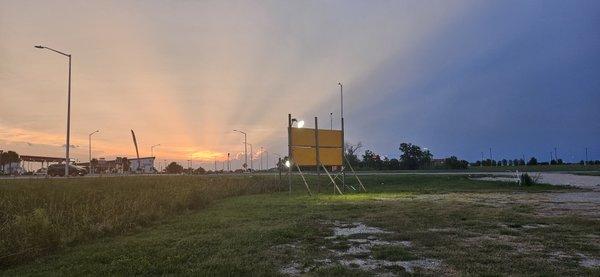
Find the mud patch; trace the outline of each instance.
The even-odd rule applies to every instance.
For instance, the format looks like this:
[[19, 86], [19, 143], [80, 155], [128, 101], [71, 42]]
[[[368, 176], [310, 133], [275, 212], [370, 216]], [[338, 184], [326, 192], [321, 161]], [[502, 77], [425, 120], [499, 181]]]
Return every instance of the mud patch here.
[[[352, 269], [357, 269], [379, 275], [393, 276], [404, 273], [438, 273], [446, 271], [441, 260], [432, 259], [419, 257], [413, 253], [415, 250], [412, 242], [388, 239], [394, 232], [370, 226], [360, 222], [346, 223], [338, 221], [322, 221], [320, 223], [330, 228], [334, 235], [323, 238], [322, 245], [318, 247], [319, 251], [315, 258], [307, 262], [300, 257], [301, 249], [300, 243], [296, 243], [277, 245], [272, 249], [295, 254], [292, 262], [280, 268], [280, 273], [285, 275], [296, 276], [314, 271], [319, 269], [340, 266]], [[405, 256], [388, 256], [374, 255], [375, 248], [379, 249], [383, 247], [398, 251], [405, 254], [410, 252], [409, 257]], [[304, 261], [303, 265], [299, 263], [300, 259]]]
[[587, 268], [596, 268], [600, 267], [600, 259], [592, 258], [580, 253], [578, 253], [578, 256], [582, 258], [581, 259], [579, 263], [580, 266]]

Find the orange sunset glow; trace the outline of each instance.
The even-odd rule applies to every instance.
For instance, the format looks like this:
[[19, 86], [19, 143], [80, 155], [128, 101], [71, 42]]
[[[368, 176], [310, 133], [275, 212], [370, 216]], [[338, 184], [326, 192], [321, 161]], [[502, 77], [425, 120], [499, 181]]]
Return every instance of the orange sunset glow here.
[[[93, 157], [135, 156], [135, 152], [129, 130], [136, 130], [142, 156], [150, 156], [150, 145], [162, 144], [153, 151], [158, 160], [193, 160], [209, 165], [215, 160], [224, 161], [230, 152], [234, 165], [240, 166], [243, 150], [243, 135], [231, 131], [237, 128], [248, 132], [248, 142], [254, 145], [254, 156], [258, 157], [261, 145], [267, 152], [284, 153], [286, 149], [285, 129], [288, 113], [307, 118], [318, 116], [329, 122], [329, 112], [339, 114], [337, 81], [342, 78], [348, 87], [361, 82], [362, 77], [378, 67], [399, 50], [395, 48], [404, 36], [398, 34], [385, 44], [373, 45], [366, 39], [356, 41], [346, 32], [334, 34], [337, 24], [330, 25], [332, 36], [322, 36], [321, 24], [325, 17], [318, 17], [303, 28], [286, 28], [273, 13], [287, 14], [294, 20], [293, 6], [255, 5], [250, 3], [192, 2], [157, 3], [142, 6], [132, 2], [66, 2], [78, 13], [71, 13], [59, 8], [59, 3], [6, 3], [0, 13], [2, 99], [0, 113], [0, 146], [13, 149], [23, 154], [62, 156], [64, 144], [67, 62], [62, 56], [34, 49], [32, 45], [43, 44], [73, 55], [72, 97], [72, 156], [79, 160], [87, 160], [88, 134], [96, 130], [101, 131], [93, 136]], [[396, 20], [390, 17], [373, 21], [362, 26], [361, 35], [382, 40], [392, 34], [421, 33], [407, 29], [368, 31], [380, 24], [391, 24]], [[444, 11], [439, 20], [460, 14], [459, 5], [452, 5], [453, 12]], [[356, 95], [348, 99], [348, 109], [368, 95]], [[433, 24], [422, 24], [419, 31], [433, 30]], [[304, 6], [307, 12], [317, 11], [319, 7]], [[347, 45], [343, 51], [338, 50], [341, 44]], [[436, 14], [438, 10], [422, 12]]]

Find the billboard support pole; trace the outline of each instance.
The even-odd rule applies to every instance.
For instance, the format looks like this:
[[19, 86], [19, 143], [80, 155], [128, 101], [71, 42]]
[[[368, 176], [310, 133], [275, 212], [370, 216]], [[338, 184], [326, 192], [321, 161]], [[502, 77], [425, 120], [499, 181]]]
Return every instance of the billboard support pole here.
[[292, 183], [291, 168], [291, 164], [293, 161], [292, 157], [291, 142], [291, 131], [292, 123], [291, 114], [288, 114], [288, 159], [290, 163], [290, 165], [288, 168], [288, 179], [289, 195], [291, 195], [292, 189]]
[[336, 191], [337, 188], [337, 191], [341, 194], [339, 195], [343, 195], [342, 191], [339, 188], [332, 177], [331, 176], [324, 165], [322, 163], [321, 165], [323, 168], [325, 172], [333, 183], [334, 187], [334, 195]]
[[300, 175], [301, 176], [306, 188], [309, 195], [310, 196], [312, 196], [312, 193], [306, 180], [303, 173], [302, 172], [298, 164], [296, 164], [296, 166]]
[[[348, 160], [346, 159], [345, 159], [354, 175], [357, 180], [362, 188], [364, 192], [366, 192], [366, 188], [364, 186], [362, 182], [358, 177], [358, 176]], [[345, 155], [344, 156], [345, 158]]]
[[344, 124], [344, 119], [342, 115], [341, 120], [341, 132], [342, 154], [341, 152], [342, 158], [341, 168], [342, 172], [342, 186], [344, 190], [346, 189], [345, 176], [344, 156], [345, 156], [345, 140], [344, 135], [345, 137]]
[[319, 134], [318, 125], [318, 118], [316, 117], [314, 118], [315, 122], [315, 135], [316, 155], [316, 161], [315, 166], [316, 164], [317, 178], [317, 193], [320, 193], [321, 186], [320, 181], [320, 170], [319, 165], [321, 164], [319, 150], [319, 137], [318, 132]]

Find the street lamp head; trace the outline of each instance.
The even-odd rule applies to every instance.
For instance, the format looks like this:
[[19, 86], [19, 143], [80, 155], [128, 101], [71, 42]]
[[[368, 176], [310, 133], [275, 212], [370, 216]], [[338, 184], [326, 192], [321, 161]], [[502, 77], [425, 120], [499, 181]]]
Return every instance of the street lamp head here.
[[290, 161], [288, 160], [285, 161], [285, 166], [289, 168], [291, 165]]
[[305, 121], [301, 120], [297, 122], [297, 127], [299, 128], [303, 128], [304, 124], [304, 122]]
[[45, 46], [37, 45], [33, 47], [35, 47], [36, 48], [41, 49], [45, 48], [43, 47]]

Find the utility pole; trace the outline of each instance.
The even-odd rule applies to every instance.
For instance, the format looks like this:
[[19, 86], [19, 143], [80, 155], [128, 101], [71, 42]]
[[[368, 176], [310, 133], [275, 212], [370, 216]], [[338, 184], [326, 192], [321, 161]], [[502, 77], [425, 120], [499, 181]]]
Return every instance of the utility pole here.
[[484, 159], [484, 154], [482, 150], [481, 153], [481, 165], [479, 166], [483, 167]]
[[227, 153], [227, 170], [230, 171], [231, 171], [230, 168], [230, 153]]
[[493, 161], [492, 150], [491, 146], [489, 149], [490, 160]]
[[556, 162], [558, 163], [557, 148], [558, 147], [554, 147], [554, 154]]
[[588, 161], [588, 149], [589, 148], [585, 147], [585, 158], [584, 165], [587, 165]]

